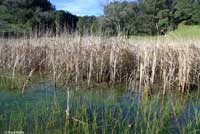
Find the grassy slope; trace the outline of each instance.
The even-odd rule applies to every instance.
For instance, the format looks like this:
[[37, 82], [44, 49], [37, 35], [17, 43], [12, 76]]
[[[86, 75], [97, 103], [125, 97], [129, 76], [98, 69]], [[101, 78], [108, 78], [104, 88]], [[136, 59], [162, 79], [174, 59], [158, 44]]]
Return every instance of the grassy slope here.
[[174, 31], [168, 33], [167, 36], [171, 37], [180, 38], [199, 38], [200, 36], [200, 25], [190, 25], [192, 26], [184, 25], [180, 25], [177, 27], [179, 28]]
[[174, 31], [172, 31], [163, 36], [162, 35], [158, 36], [132, 36], [129, 38], [134, 39], [155, 39], [160, 38], [158, 39], [167, 38], [165, 37], [172, 39], [170, 38], [175, 39], [183, 39], [187, 38], [185, 39], [190, 38], [190, 39], [193, 38], [200, 38], [200, 25], [179, 25], [177, 29]]

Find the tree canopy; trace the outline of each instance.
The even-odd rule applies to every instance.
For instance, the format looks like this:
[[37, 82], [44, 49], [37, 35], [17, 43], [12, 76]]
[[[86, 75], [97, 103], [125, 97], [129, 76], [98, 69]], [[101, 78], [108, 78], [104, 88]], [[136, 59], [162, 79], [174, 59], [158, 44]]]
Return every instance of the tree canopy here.
[[[122, 32], [129, 35], [149, 35], [164, 34], [168, 31], [174, 30], [180, 23], [188, 24], [200, 24], [200, 0], [145, 0], [129, 1], [126, 0], [122, 1], [116, 1], [108, 3], [104, 8], [104, 17], [96, 17], [96, 20], [92, 21], [99, 24], [97, 29], [101, 29], [101, 31], [105, 31], [111, 34], [117, 34], [118, 32]], [[84, 22], [89, 24], [87, 20]]]
[[70, 13], [63, 11], [56, 11], [54, 6], [47, 0], [1, 0], [0, 3], [0, 31], [14, 31], [12, 32], [20, 31], [18, 32], [27, 31], [34, 31], [32, 30], [43, 31], [52, 30], [57, 32], [57, 33], [61, 32], [64, 28], [74, 29], [79, 18], [75, 16]]
[[104, 6], [104, 15], [98, 17], [94, 16], [86, 16], [78, 17], [68, 12], [60, 10], [59, 11], [55, 9], [55, 6], [50, 3], [49, 0], [0, 0], [0, 32], [5, 31], [9, 31], [13, 32], [20, 31], [45, 31], [43, 32], [52, 31], [55, 33], [59, 34], [65, 31], [72, 32], [76, 30], [81, 34], [100, 34], [104, 33], [112, 35], [116, 35], [120, 32], [130, 35], [149, 35], [164, 34], [169, 31], [174, 30], [181, 22], [188, 25], [195, 24], [200, 24], [200, 0], [134, 0], [136, 1], [124, 0], [111, 2]]

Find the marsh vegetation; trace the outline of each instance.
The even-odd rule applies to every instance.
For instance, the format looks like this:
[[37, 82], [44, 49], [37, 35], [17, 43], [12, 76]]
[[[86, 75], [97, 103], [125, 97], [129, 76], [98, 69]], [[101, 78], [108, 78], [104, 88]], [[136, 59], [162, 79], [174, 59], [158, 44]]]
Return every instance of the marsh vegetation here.
[[198, 38], [183, 39], [183, 38], [172, 39], [168, 37], [146, 38], [129, 39], [125, 36], [111, 37], [67, 35], [63, 36], [35, 38], [1, 39], [0, 52], [0, 66], [1, 70], [0, 85], [0, 110], [1, 114], [0, 119], [0, 129], [2, 132], [15, 130], [27, 133], [153, 133], [198, 133], [200, 125], [199, 118], [199, 83], [200, 63], [199, 59], [200, 55], [199, 44], [200, 42]]
[[198, 24], [200, 24], [200, 0], [154, 0], [120, 1], [109, 2], [104, 5], [104, 15], [96, 17], [94, 16], [77, 16], [62, 10], [58, 10], [47, 0], [0, 0], [0, 133], [11, 134], [9, 133], [58, 134], [94, 134], [98, 133], [107, 134], [122, 134], [126, 133], [135, 134], [166, 134], [164, 133], [196, 134], [200, 133], [200, 95], [199, 91], [200, 77], [200, 28]]
[[[72, 134], [81, 133], [114, 133], [118, 134], [123, 133], [149, 133], [153, 134], [158, 133], [199, 133], [200, 122], [199, 103], [199, 94], [184, 95], [179, 93], [175, 93], [167, 94], [164, 98], [161, 92], [148, 98], [143, 98], [142, 93], [131, 92], [121, 88], [114, 88], [110, 89], [100, 88], [91, 90], [83, 89], [76, 91], [72, 89], [67, 90], [62, 87], [55, 88], [53, 81], [45, 81], [41, 83], [29, 84], [29, 90], [23, 94], [19, 91], [0, 90], [0, 110], [1, 114], [0, 119], [0, 132], [11, 131], [22, 131], [25, 133], [55, 133], [59, 134], [68, 133]], [[67, 110], [69, 107], [69, 115]]]
[[131, 39], [121, 36], [108, 38], [104, 37], [86, 36], [86, 37], [66, 35], [67, 36], [53, 37], [32, 38], [24, 39], [1, 39], [0, 52], [0, 66], [2, 72], [11, 72], [9, 77], [14, 80], [18, 74], [26, 75], [23, 82], [26, 84], [34, 73], [45, 75], [56, 82], [63, 81], [67, 84], [72, 85], [77, 88], [87, 85], [88, 89], [96, 84], [105, 84], [109, 85], [120, 84], [126, 84], [127, 89], [141, 91], [146, 90], [151, 93], [159, 87], [160, 92], [164, 94], [168, 91], [173, 90], [178, 90], [182, 92], [189, 92], [190, 89], [197, 89], [199, 85], [200, 62], [199, 59], [200, 55], [199, 44], [199, 39], [171, 39], [166, 37], [160, 38], [136, 40]]

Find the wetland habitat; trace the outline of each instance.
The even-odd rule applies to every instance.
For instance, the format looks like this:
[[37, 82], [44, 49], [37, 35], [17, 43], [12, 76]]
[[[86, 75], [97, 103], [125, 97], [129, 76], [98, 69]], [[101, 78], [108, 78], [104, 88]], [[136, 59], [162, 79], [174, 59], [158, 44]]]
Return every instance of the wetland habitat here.
[[125, 37], [110, 38], [102, 37], [85, 37], [67, 35], [59, 37], [25, 38], [17, 39], [1, 39], [0, 52], [0, 66], [1, 70], [0, 83], [0, 127], [1, 133], [13, 132], [14, 131], [26, 133], [53, 133], [60, 134], [64, 133], [68, 134], [87, 133], [120, 133], [142, 133], [162, 134], [169, 133], [199, 133], [200, 123], [199, 85], [200, 63], [200, 51], [198, 47], [200, 42], [197, 38], [186, 40], [182, 39], [172, 40], [167, 37], [149, 39], [128, 39]]
[[0, 0], [0, 134], [200, 134], [200, 0]]

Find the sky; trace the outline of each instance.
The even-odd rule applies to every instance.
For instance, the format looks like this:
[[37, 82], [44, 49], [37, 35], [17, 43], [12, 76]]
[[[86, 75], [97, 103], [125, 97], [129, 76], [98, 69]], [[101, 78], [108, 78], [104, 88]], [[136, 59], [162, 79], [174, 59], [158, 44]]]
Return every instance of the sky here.
[[86, 15], [91, 16], [93, 15], [98, 16], [103, 15], [103, 6], [105, 2], [104, 0], [50, 0], [50, 2], [54, 5], [55, 5], [57, 10], [63, 10], [68, 11], [73, 14], [80, 16], [84, 16]]

